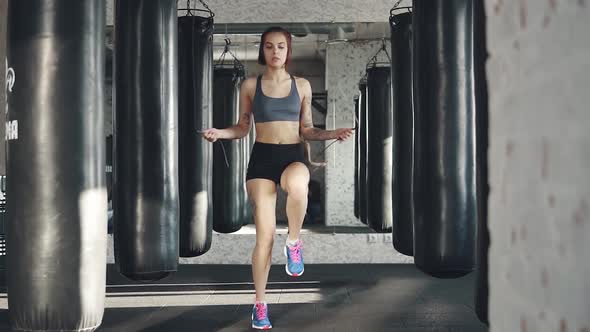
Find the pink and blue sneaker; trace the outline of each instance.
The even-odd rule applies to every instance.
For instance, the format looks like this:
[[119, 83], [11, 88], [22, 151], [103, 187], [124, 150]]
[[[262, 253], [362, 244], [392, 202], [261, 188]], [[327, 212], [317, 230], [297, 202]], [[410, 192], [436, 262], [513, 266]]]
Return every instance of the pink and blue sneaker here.
[[260, 330], [268, 330], [272, 328], [271, 324], [268, 317], [268, 308], [266, 302], [256, 302], [253, 308], [252, 317], [252, 328]]
[[295, 277], [301, 276], [304, 272], [304, 263], [302, 255], [302, 241], [298, 240], [294, 246], [285, 245], [285, 255], [287, 258], [287, 262], [285, 268], [288, 275]]

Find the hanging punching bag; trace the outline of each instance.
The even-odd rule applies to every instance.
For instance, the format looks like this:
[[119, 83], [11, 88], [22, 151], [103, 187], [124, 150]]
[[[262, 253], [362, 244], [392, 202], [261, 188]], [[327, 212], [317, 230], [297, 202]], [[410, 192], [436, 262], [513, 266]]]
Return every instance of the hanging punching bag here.
[[[244, 164], [242, 152], [245, 141], [241, 140], [218, 141], [214, 147], [213, 170], [213, 213], [215, 217], [213, 221], [213, 228], [216, 232], [227, 233], [238, 231], [244, 223], [244, 208], [246, 197], [243, 182]], [[240, 85], [244, 77], [244, 69], [216, 67], [214, 71], [213, 102], [213, 128], [226, 128], [237, 124], [240, 116], [239, 101], [239, 93]]]
[[377, 232], [390, 232], [392, 228], [392, 150], [393, 128], [392, 109], [391, 68], [372, 66], [367, 69], [367, 119], [368, 123], [367, 132], [367, 195], [368, 203], [367, 208], [368, 226]]
[[185, 16], [178, 18], [179, 48], [179, 114], [180, 208], [180, 257], [194, 257], [204, 254], [210, 249], [212, 237], [213, 210], [212, 201], [212, 185], [213, 145], [202, 138], [198, 131], [212, 127], [213, 72], [212, 59], [213, 17]]
[[140, 280], [158, 280], [177, 270], [178, 260], [178, 166], [177, 70], [177, 23], [176, 0], [128, 0], [116, 2], [115, 15], [115, 44], [114, 163], [114, 182], [113, 191], [115, 260], [120, 272], [131, 279]]
[[412, 82], [412, 57], [411, 30], [412, 22], [411, 13], [401, 13], [390, 16], [392, 62], [393, 108], [394, 128], [393, 153], [392, 210], [393, 218], [392, 241], [395, 249], [402, 254], [409, 256], [413, 255], [413, 224], [411, 211], [412, 203], [412, 174], [413, 152], [413, 131], [414, 127], [413, 119]]
[[358, 120], [359, 150], [359, 209], [360, 221], [365, 224], [367, 224], [367, 216], [368, 214], [367, 209], [368, 205], [367, 196], [367, 106], [367, 85], [366, 78], [362, 78], [359, 83], [359, 116]]
[[475, 0], [474, 5], [474, 33], [475, 47], [474, 52], [475, 62], [474, 62], [476, 110], [477, 136], [477, 190], [478, 216], [477, 247], [478, 257], [476, 281], [475, 310], [479, 320], [489, 325], [488, 310], [489, 291], [488, 270], [488, 253], [490, 242], [487, 219], [489, 186], [488, 181], [488, 160], [487, 156], [488, 146], [488, 90], [485, 66], [487, 61], [486, 36], [486, 18], [483, 0]]
[[471, 0], [417, 0], [413, 2], [414, 90], [415, 138], [414, 173], [414, 256], [417, 267], [426, 273], [436, 277], [457, 277], [473, 271], [475, 264], [476, 227], [475, 110], [473, 71], [473, 8]]
[[12, 0], [8, 2], [7, 75], [6, 135], [7, 161], [7, 197], [6, 216], [7, 238], [7, 288], [9, 312], [12, 329], [16, 331], [94, 331], [101, 324], [105, 302], [107, 196], [104, 171], [105, 157], [104, 124], [105, 2], [101, 0], [54, 1], [26, 1]]
[[[359, 171], [360, 163], [359, 159], [360, 155], [360, 146], [359, 141], [361, 136], [357, 133], [355, 136], [354, 161], [354, 214], [357, 219], [361, 218], [360, 217], [360, 195], [359, 197], [360, 189], [360, 181], [359, 183], [360, 173]], [[355, 119], [359, 119], [359, 96], [355, 96], [353, 101], [354, 105]]]

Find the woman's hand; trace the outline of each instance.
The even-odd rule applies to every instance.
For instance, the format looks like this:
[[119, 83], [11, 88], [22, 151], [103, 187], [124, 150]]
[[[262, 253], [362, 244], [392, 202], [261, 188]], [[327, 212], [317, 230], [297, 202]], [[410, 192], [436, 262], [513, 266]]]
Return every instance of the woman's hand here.
[[220, 133], [218, 129], [214, 128], [210, 128], [202, 131], [201, 130], [201, 134], [203, 137], [204, 138], [210, 142], [216, 142], [220, 137]]
[[354, 128], [340, 128], [335, 130], [335, 139], [342, 141], [346, 140], [347, 139], [352, 136], [352, 132], [354, 131]]

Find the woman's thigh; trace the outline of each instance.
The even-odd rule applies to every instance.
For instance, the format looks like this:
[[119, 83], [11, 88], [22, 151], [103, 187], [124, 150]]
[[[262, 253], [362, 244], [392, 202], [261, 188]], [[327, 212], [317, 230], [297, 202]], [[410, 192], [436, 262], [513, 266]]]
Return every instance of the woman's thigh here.
[[254, 178], [247, 181], [246, 185], [248, 193], [248, 197], [251, 204], [256, 228], [257, 238], [261, 236], [266, 238], [274, 236], [276, 225], [276, 218], [275, 214], [276, 208], [276, 200], [277, 192], [275, 182], [267, 179]]
[[283, 172], [281, 176], [280, 182], [281, 188], [287, 192], [287, 194], [296, 192], [301, 193], [307, 193], [310, 176], [309, 170], [306, 165], [300, 162], [294, 162], [289, 165]]

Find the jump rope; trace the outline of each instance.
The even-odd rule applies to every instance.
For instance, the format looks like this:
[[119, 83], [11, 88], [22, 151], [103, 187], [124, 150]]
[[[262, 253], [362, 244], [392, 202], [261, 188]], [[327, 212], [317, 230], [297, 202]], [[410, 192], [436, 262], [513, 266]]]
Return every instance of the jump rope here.
[[[229, 168], [229, 164], [226, 152], [222, 140], [219, 139], [215, 142], [219, 142], [224, 156], [225, 163], [227, 168]], [[341, 140], [337, 139], [333, 139], [335, 140], [328, 145], [323, 149], [323, 150], [318, 153], [316, 153], [314, 157], [316, 157], [322, 154], [330, 147], [337, 142]], [[355, 126], [356, 127], [352, 128], [355, 132], [358, 128], [358, 123], [359, 123], [358, 119], [355, 113]], [[314, 166], [314, 169], [309, 173], [312, 174], [322, 166]], [[197, 130], [197, 133], [201, 134], [205, 132], [204, 130]], [[311, 156], [309, 159], [310, 159], [311, 162]]]

